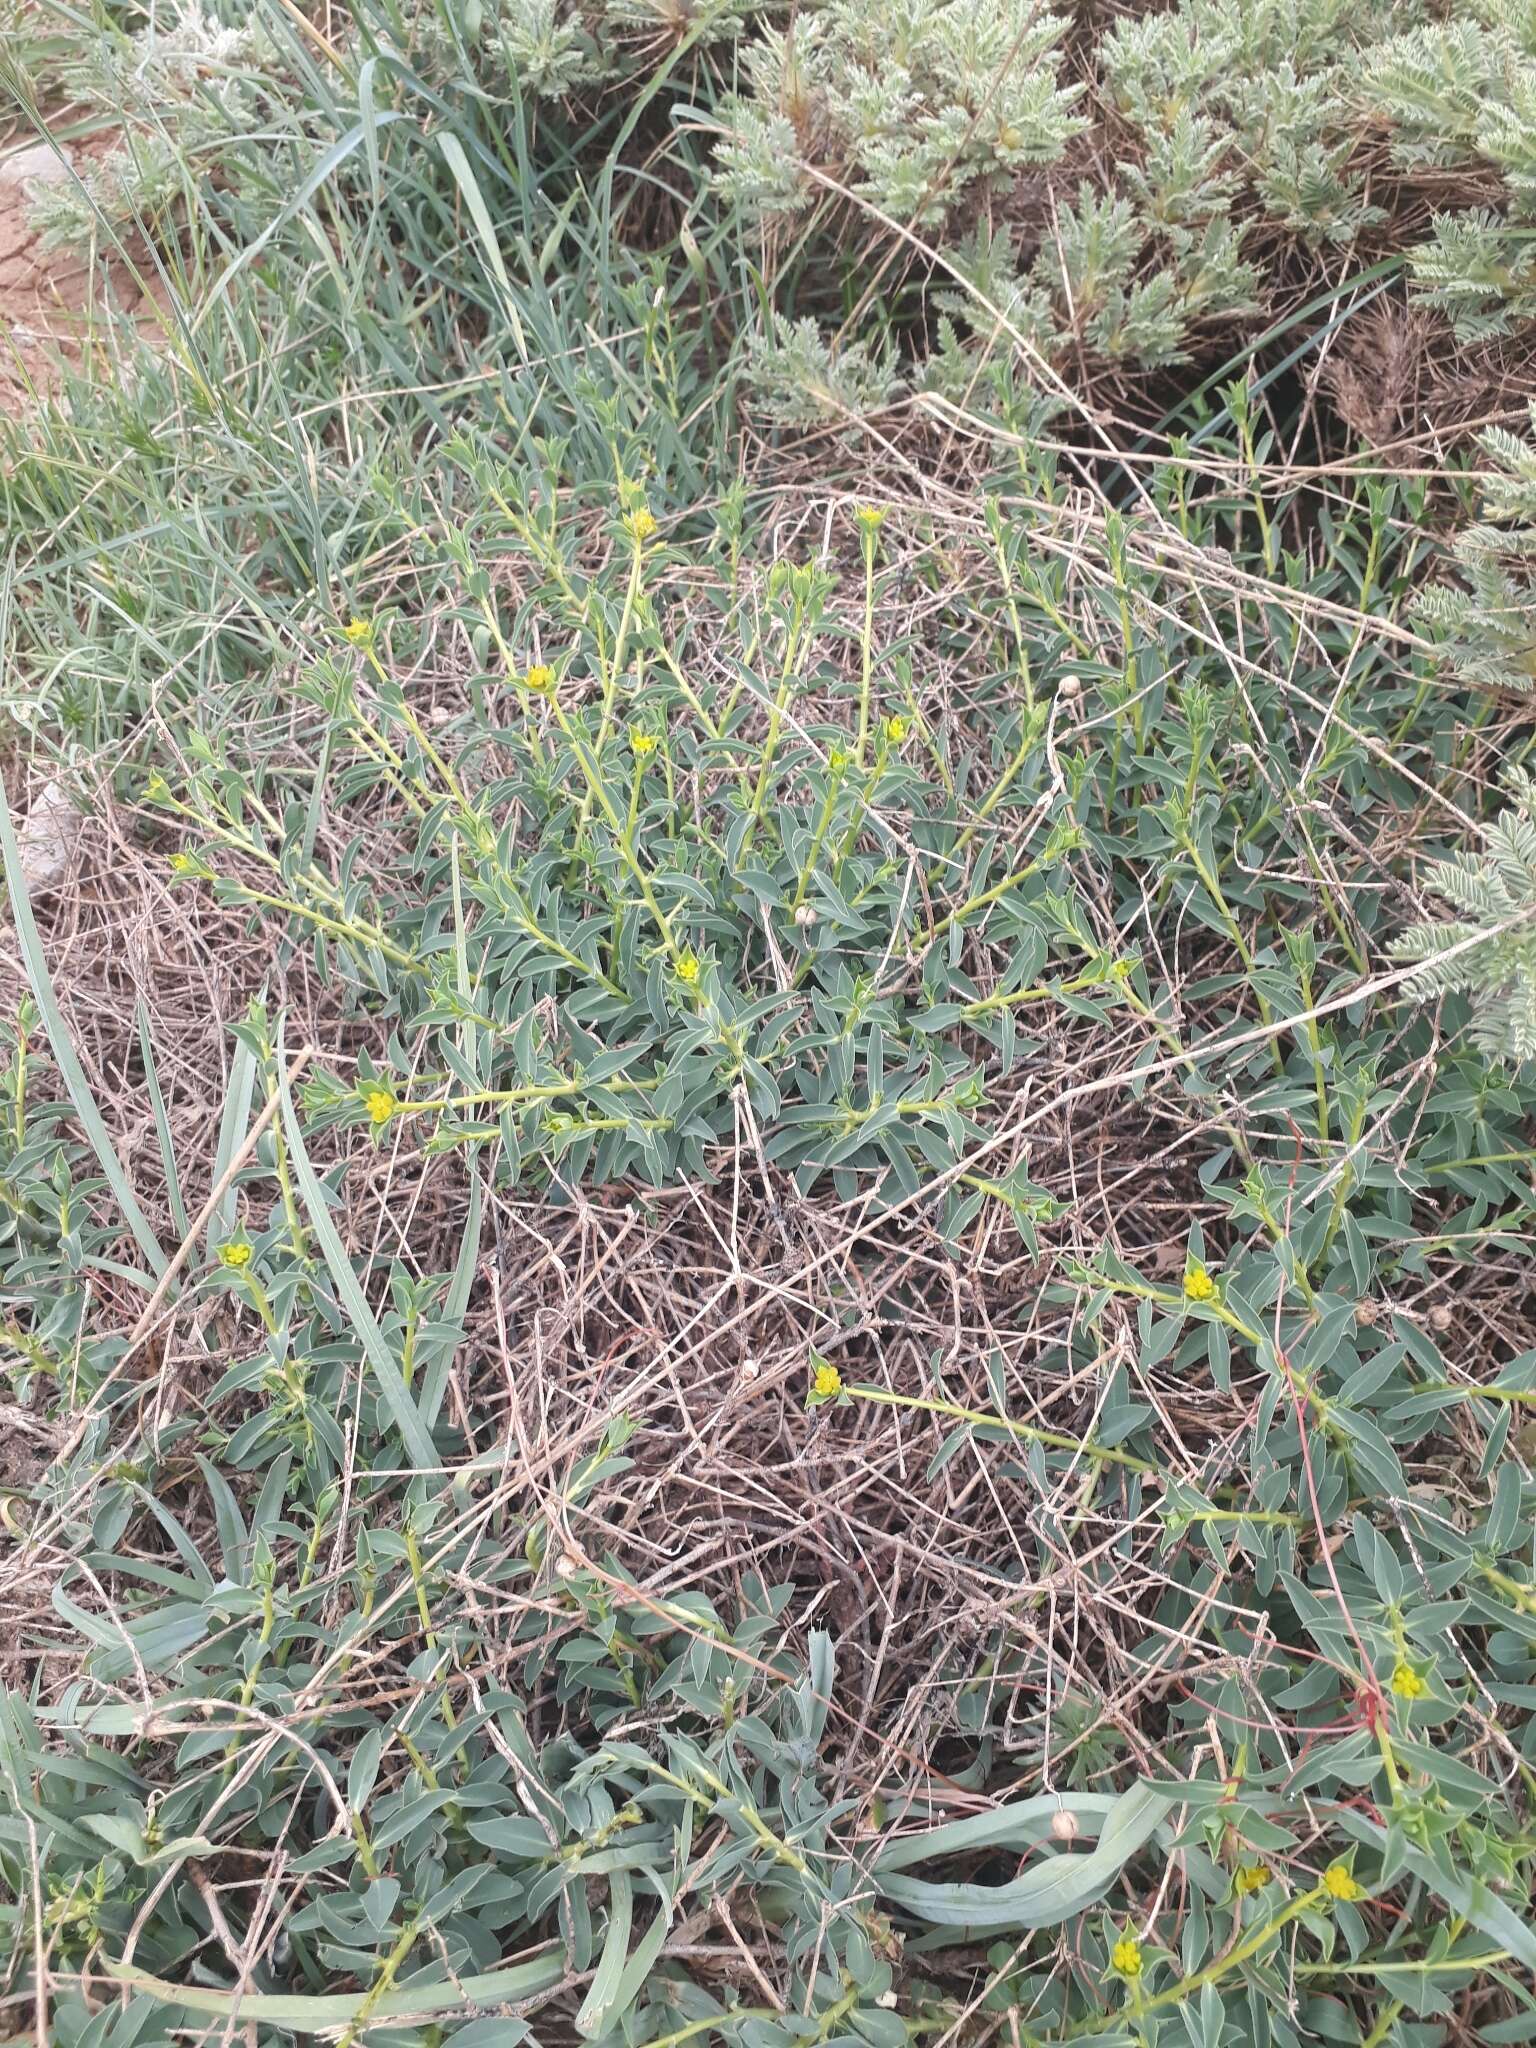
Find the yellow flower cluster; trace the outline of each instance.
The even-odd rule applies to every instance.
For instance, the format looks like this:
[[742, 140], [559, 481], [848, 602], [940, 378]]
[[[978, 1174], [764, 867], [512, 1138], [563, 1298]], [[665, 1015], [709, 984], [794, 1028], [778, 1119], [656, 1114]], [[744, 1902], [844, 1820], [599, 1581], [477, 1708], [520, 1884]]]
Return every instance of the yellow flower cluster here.
[[825, 1400], [834, 1398], [842, 1393], [844, 1384], [839, 1369], [829, 1362], [819, 1361], [814, 1369], [813, 1392], [817, 1399]]
[[622, 523], [627, 534], [638, 543], [643, 543], [654, 536], [658, 529], [658, 522], [648, 508], [642, 505], [632, 510], [624, 516]]
[[365, 1107], [372, 1123], [376, 1126], [387, 1124], [395, 1113], [397, 1105], [392, 1094], [384, 1087], [373, 1087], [366, 1090], [363, 1097]]
[[909, 720], [900, 714], [891, 714], [884, 719], [882, 729], [886, 740], [893, 745], [901, 743], [906, 737], [909, 730]]
[[1418, 1701], [1426, 1697], [1430, 1689], [1427, 1680], [1419, 1670], [1405, 1661], [1400, 1661], [1394, 1669], [1390, 1682], [1392, 1693], [1406, 1702]]
[[548, 694], [552, 692], [556, 683], [555, 671], [548, 664], [538, 663], [531, 666], [523, 676], [523, 686], [533, 694]]
[[631, 751], [637, 760], [646, 760], [656, 752], [658, 742], [654, 735], [642, 731], [631, 734], [630, 739]]
[[238, 1271], [249, 1265], [252, 1257], [252, 1248], [248, 1243], [236, 1240], [226, 1243], [219, 1248], [218, 1256], [220, 1262], [225, 1268]]
[[1240, 1867], [1234, 1874], [1233, 1885], [1235, 1893], [1241, 1897], [1253, 1895], [1264, 1888], [1271, 1880], [1272, 1874], [1268, 1866], [1260, 1863]]
[[678, 957], [676, 964], [676, 973], [679, 979], [688, 986], [697, 986], [701, 973], [701, 964], [696, 956], [691, 952], [685, 952]]
[[1322, 1888], [1334, 1901], [1355, 1902], [1365, 1897], [1365, 1890], [1342, 1862], [1334, 1862], [1323, 1872]]
[[1112, 1969], [1123, 1977], [1129, 1979], [1139, 1978], [1143, 1967], [1141, 1943], [1133, 1937], [1127, 1936], [1115, 1942], [1110, 1959]]
[[1206, 1303], [1215, 1299], [1218, 1292], [1217, 1283], [1203, 1264], [1197, 1261], [1190, 1264], [1184, 1278], [1183, 1291], [1187, 1300], [1197, 1303]]
[[357, 617], [350, 620], [342, 629], [344, 639], [353, 646], [364, 647], [371, 645], [375, 634], [374, 622], [367, 618]]

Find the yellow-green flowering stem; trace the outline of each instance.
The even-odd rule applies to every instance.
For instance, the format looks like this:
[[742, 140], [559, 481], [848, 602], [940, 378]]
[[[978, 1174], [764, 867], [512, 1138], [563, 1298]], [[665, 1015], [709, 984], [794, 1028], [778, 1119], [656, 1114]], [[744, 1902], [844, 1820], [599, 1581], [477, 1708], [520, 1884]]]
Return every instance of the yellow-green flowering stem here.
[[1324, 1902], [1328, 1895], [1320, 1884], [1293, 1901], [1216, 1961], [1150, 1997], [1142, 1994], [1138, 1985], [1132, 1984], [1126, 2008], [1108, 2013], [1070, 2027], [1057, 2039], [1070, 2042], [1091, 2037], [1119, 2025], [1126, 2016], [1134, 2021], [1185, 2001], [1262, 1951], [1276, 1934], [1303, 1913]]
[[1513, 1404], [1536, 1404], [1536, 1389], [1531, 1389], [1478, 1385], [1465, 1386], [1446, 1381], [1426, 1383], [1417, 1391], [1453, 1395], [1464, 1400], [1488, 1399]]
[[[275, 1604], [272, 1584], [269, 1576], [262, 1585], [262, 1619], [257, 1638], [256, 1652], [241, 1686], [238, 1703], [243, 1711], [250, 1708], [271, 1641], [275, 1625]], [[223, 1774], [226, 1778], [234, 1768], [235, 1756], [243, 1738], [237, 1734], [230, 1738], [225, 1750]]]
[[1521, 1613], [1536, 1614], [1536, 1588], [1528, 1587], [1491, 1565], [1481, 1564], [1477, 1568], [1480, 1576], [1497, 1591], [1503, 1594]]
[[1043, 862], [1037, 857], [1010, 873], [1000, 881], [972, 897], [937, 921], [913, 943], [917, 951], [926, 950], [956, 924], [964, 924], [972, 913], [988, 907], [1040, 870]]
[[375, 762], [390, 785], [419, 819], [426, 816], [427, 808], [405, 777], [400, 758], [371, 727], [360, 719], [355, 722], [353, 730], [365, 753]]
[[1466, 1157], [1442, 1163], [1414, 1164], [1416, 1170], [1431, 1176], [1442, 1176], [1458, 1171], [1504, 1164], [1536, 1164], [1536, 1149], [1527, 1148]]
[[761, 821], [785, 711], [793, 694], [795, 662], [799, 646], [803, 614], [797, 607], [788, 629], [779, 685], [770, 710], [769, 727], [763, 744], [757, 782], [750, 808], [750, 816], [742, 841], [739, 859], [744, 861], [757, 825]]
[[1296, 1965], [1296, 1974], [1318, 1976], [1359, 1975], [1363, 1976], [1452, 1974], [1466, 1970], [1498, 1967], [1514, 1959], [1509, 1951], [1492, 1951], [1484, 1954], [1439, 1959], [1401, 1960], [1363, 1958], [1356, 1963], [1332, 1962]]
[[818, 1105], [826, 1112], [819, 1121], [822, 1125], [834, 1128], [842, 1135], [848, 1135], [887, 1110], [902, 1116], [933, 1114], [961, 1107], [953, 1097], [910, 1099], [889, 1103], [877, 1099], [861, 1109], [850, 1109], [836, 1104]]
[[[1253, 981], [1256, 970], [1255, 958], [1228, 903], [1216, 877], [1211, 871], [1192, 836], [1185, 835], [1182, 842], [1184, 851], [1217, 910], [1254, 989], [1255, 999], [1263, 1022], [1268, 1026], [1274, 1022], [1274, 1008]], [[1277, 1043], [1271, 1041], [1270, 1054], [1277, 1071], [1284, 1071], [1284, 1058]]]
[[632, 837], [610, 800], [606, 787], [585, 743], [575, 730], [556, 697], [552, 701], [555, 717], [588, 785], [614, 834], [620, 854], [631, 873], [669, 953], [676, 964], [682, 956], [669, 919], [656, 896], [650, 879], [635, 851]]
[[[646, 1758], [643, 1766], [653, 1775], [670, 1785], [697, 1805], [712, 1809], [715, 1801], [735, 1798], [727, 1784], [708, 1770], [700, 1758], [694, 1759], [693, 1766], [709, 1791], [704, 1793], [695, 1785], [654, 1760]], [[736, 1811], [762, 1847], [801, 1876], [809, 1877], [810, 1865], [791, 1845], [773, 1833], [749, 1801], [736, 1799]]]
[[[620, 618], [611, 654], [603, 655], [603, 683], [595, 751], [600, 758], [612, 727], [613, 709], [626, 644], [642, 584], [644, 551], [642, 541], [633, 537], [631, 544], [631, 562]], [[580, 841], [590, 816], [593, 791], [590, 785], [584, 796], [576, 824], [576, 837]], [[634, 821], [632, 814], [629, 826], [632, 834]]]
[[1404, 2000], [1390, 1997], [1386, 2002], [1380, 2015], [1367, 2034], [1362, 2037], [1360, 2048], [1381, 2048], [1396, 2021], [1404, 2009]]
[[962, 1019], [969, 1019], [1000, 1010], [1038, 1001], [1058, 1000], [1062, 997], [1092, 989], [1117, 986], [1122, 977], [1090, 972], [1073, 978], [1063, 983], [1040, 985], [979, 999], [964, 1006], [961, 1012]]
[[[1123, 985], [1124, 1000], [1152, 1029], [1169, 1054], [1193, 1074], [1197, 1069], [1197, 1062], [1174, 1030], [1137, 992], [1128, 976]], [[1226, 1118], [1218, 1116], [1215, 1121], [1244, 1163], [1251, 1168], [1255, 1163], [1251, 1149], [1240, 1130]]]
[[1364, 979], [1370, 971], [1368, 958], [1349, 929], [1318, 854], [1304, 808], [1297, 806], [1288, 813], [1299, 829], [1304, 852], [1314, 885], [1330, 925], [1359, 975]]
[[[274, 1115], [272, 1126], [274, 1172], [278, 1183], [290, 1242], [296, 1258], [303, 1264], [308, 1262], [308, 1238], [299, 1210], [290, 1168], [288, 1150], [280, 1116]], [[272, 1077], [269, 1072], [269, 1086], [276, 1092]], [[269, 1093], [269, 1106], [273, 1097]]]
[[1200, 1510], [1169, 1510], [1168, 1521], [1176, 1525], [1237, 1524], [1251, 1523], [1260, 1526], [1289, 1527], [1311, 1527], [1310, 1517], [1294, 1512], [1233, 1509], [1204, 1509]]
[[1224, 1324], [1242, 1336], [1251, 1346], [1258, 1347], [1264, 1340], [1263, 1333], [1255, 1329], [1238, 1316], [1216, 1295], [1193, 1304], [1182, 1292], [1173, 1292], [1145, 1282], [1123, 1279], [1091, 1270], [1095, 1282], [1117, 1293], [1152, 1302], [1170, 1312], [1200, 1312]]
[[396, 1977], [414, 1945], [421, 1922], [418, 1915], [410, 1920], [380, 1967], [378, 1976], [361, 2003], [338, 2043], [338, 2048], [351, 2048], [367, 2028], [375, 2009], [392, 1987]]
[[723, 2021], [728, 2021], [733, 2027], [746, 2020], [757, 2020], [771, 2023], [781, 2020], [782, 2015], [778, 2008], [735, 2006], [726, 2013], [708, 2015], [669, 2033], [654, 2037], [647, 2048], [679, 2048], [705, 2034], [721, 2031]]
[[[519, 911], [518, 921], [527, 934], [567, 963], [574, 970], [585, 978], [595, 980], [617, 997], [624, 998], [626, 993], [620, 985], [602, 970], [591, 965], [575, 952], [543, 929], [528, 911]], [[492, 1025], [492, 1028], [505, 1033], [505, 1027]]]
[[[287, 898], [265, 896], [236, 878], [224, 877], [227, 882], [250, 900], [260, 901], [324, 925], [337, 934], [355, 940], [361, 936], [397, 963], [415, 972], [426, 972], [420, 964], [386, 940], [378, 926], [338, 919]], [[165, 798], [161, 806], [188, 820], [206, 837], [258, 861], [280, 877], [284, 874], [283, 862], [249, 832], [230, 829], [174, 798]], [[292, 877], [335, 908], [344, 907], [344, 894], [311, 866], [299, 871]]]
[[800, 909], [806, 898], [814, 872], [834, 816], [841, 779], [834, 773], [829, 773], [829, 779], [820, 814], [790, 908], [791, 915]]
[[[432, 1624], [426, 1593], [423, 1565], [415, 1529], [407, 1519], [402, 1532], [417, 1608], [418, 1618], [426, 1645], [435, 1655], [438, 1650], [438, 1636]], [[445, 1725], [451, 1731], [457, 1729], [457, 1717], [445, 1687], [440, 1700], [440, 1708]], [[413, 1761], [426, 1777], [432, 1789], [436, 1789], [436, 1781], [428, 1766], [412, 1751]], [[467, 1776], [471, 1767], [467, 1754], [461, 1746], [457, 1753]], [[401, 1740], [410, 1744], [402, 1729]]]
[[[834, 886], [840, 885], [843, 868], [857, 843], [869, 812], [869, 782], [861, 773], [850, 817], [837, 848], [832, 864], [832, 878]], [[855, 899], [854, 908], [860, 902], [868, 889], [874, 885], [872, 879]]]
[[[690, 708], [712, 740], [718, 742], [723, 738], [723, 725], [712, 719], [702, 701], [686, 678], [674, 654], [663, 639], [659, 649], [658, 658], [671, 676]], [[745, 767], [737, 767], [737, 773], [745, 785], [747, 778]]]
[[231, 1273], [236, 1288], [245, 1298], [258, 1315], [269, 1335], [276, 1335], [279, 1327], [265, 1291], [248, 1269], [242, 1269]]
[[243, 883], [232, 881], [229, 885], [237, 890], [242, 899], [296, 916], [351, 944], [374, 948], [404, 971], [424, 976], [427, 970], [423, 964], [385, 938], [374, 928], [349, 924], [288, 897], [283, 897], [256, 890]]
[[[958, 835], [950, 851], [950, 858], [957, 858], [1003, 800], [1040, 738], [1031, 721], [1026, 717], [1024, 736], [1005, 770]], [[1034, 695], [1028, 683], [1026, 662], [1026, 688], [1032, 705]]]
[[[327, 1528], [326, 1512], [323, 1505], [316, 1510], [313, 1525], [304, 1553], [296, 1585], [295, 1604], [308, 1589], [313, 1580]], [[295, 1640], [291, 1638], [279, 1647], [273, 1661], [280, 1669], [286, 1667]]]
[[1158, 1476], [1159, 1467], [1133, 1455], [983, 1411], [975, 1410], [928, 1397], [906, 1396], [883, 1389], [857, 1384], [845, 1384], [841, 1390], [846, 1396], [876, 1404], [918, 1411], [976, 1426], [1001, 1429], [1019, 1439], [1128, 1469], [1149, 1476]]
[[465, 793], [452, 768], [432, 742], [413, 710], [407, 705], [402, 704], [400, 716], [423, 753], [435, 769], [454, 800], [462, 805], [468, 804]]
[[672, 1119], [659, 1117], [643, 1118], [607, 1117], [574, 1121], [569, 1130], [561, 1135], [577, 1136], [609, 1130], [625, 1130], [666, 1131], [675, 1127]]
[[[1144, 2015], [1182, 2002], [1259, 1953], [1281, 1929], [1325, 1900], [1328, 1895], [1322, 1885], [1317, 1885], [1294, 1900], [1244, 1940], [1204, 1969], [1139, 2002], [1136, 2008], [1138, 2015]], [[1102, 2023], [1106, 2026], [1112, 2023], [1113, 2016]]]
[[[590, 1085], [582, 1080], [550, 1084], [530, 1085], [519, 1089], [478, 1091], [454, 1096], [442, 1096], [419, 1100], [397, 1100], [391, 1113], [393, 1117], [430, 1112], [448, 1112], [491, 1106], [504, 1107], [558, 1099], [582, 1092]], [[629, 1080], [616, 1078], [598, 1085], [606, 1089], [629, 1092], [649, 1091], [660, 1085], [659, 1079]]]

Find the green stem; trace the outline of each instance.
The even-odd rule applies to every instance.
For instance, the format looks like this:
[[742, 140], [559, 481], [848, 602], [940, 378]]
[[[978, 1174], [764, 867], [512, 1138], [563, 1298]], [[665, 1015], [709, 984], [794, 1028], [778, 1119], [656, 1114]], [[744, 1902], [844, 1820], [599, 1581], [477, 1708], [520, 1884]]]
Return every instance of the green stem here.
[[919, 1411], [977, 1426], [1000, 1428], [1016, 1438], [1150, 1476], [1157, 1476], [1160, 1467], [1127, 1453], [1086, 1442], [1065, 1434], [1048, 1431], [989, 1412], [979, 1411], [926, 1397], [905, 1396], [884, 1389], [861, 1385], [844, 1385], [843, 1394], [875, 1404]]

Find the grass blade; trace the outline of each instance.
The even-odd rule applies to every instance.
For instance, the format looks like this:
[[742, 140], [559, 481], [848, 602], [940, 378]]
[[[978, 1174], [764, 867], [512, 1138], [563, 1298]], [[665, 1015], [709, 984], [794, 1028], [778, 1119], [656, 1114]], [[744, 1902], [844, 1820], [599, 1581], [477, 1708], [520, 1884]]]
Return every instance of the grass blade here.
[[283, 1123], [288, 1137], [294, 1174], [340, 1299], [356, 1329], [383, 1402], [399, 1432], [413, 1468], [435, 1472], [441, 1465], [424, 1421], [407, 1388], [401, 1370], [368, 1303], [332, 1221], [323, 1188], [308, 1155], [286, 1078], [280, 1081]]
[[183, 1197], [168, 1117], [156, 1069], [146, 1007], [141, 999], [137, 1006], [137, 1021], [147, 1086], [150, 1096], [173, 1222], [179, 1239], [184, 1239], [189, 1233], [190, 1227]]
[[529, 359], [529, 352], [518, 313], [510, 277], [506, 269], [493, 222], [482, 191], [462, 144], [456, 136], [446, 130], [439, 133], [436, 139], [465, 200], [486, 258], [500, 291], [500, 296], [518, 352], [525, 362]]
[[[244, 1041], [237, 1037], [221, 1119], [212, 1173], [212, 1185], [219, 1186], [248, 1129], [257, 1067], [256, 1058]], [[233, 1228], [236, 1212], [237, 1190], [233, 1182], [220, 1200], [210, 1221], [207, 1243], [210, 1256]]]
[[565, 1973], [564, 1957], [556, 1950], [518, 1964], [457, 1979], [412, 1984], [377, 1996], [362, 1992], [311, 1996], [245, 1993], [174, 1984], [111, 1958], [103, 1958], [104, 1967], [116, 1981], [160, 2003], [238, 2023], [266, 2023], [305, 2032], [343, 2028], [360, 2017], [370, 2020], [425, 2020], [450, 2016], [468, 2006], [521, 2000], [548, 1989]]

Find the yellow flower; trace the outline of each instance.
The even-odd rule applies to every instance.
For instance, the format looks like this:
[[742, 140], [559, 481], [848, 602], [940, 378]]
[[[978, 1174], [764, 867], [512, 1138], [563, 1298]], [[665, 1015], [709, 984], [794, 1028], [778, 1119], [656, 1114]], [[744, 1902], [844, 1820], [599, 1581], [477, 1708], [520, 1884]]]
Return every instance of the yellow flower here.
[[221, 1264], [228, 1269], [239, 1270], [249, 1265], [252, 1255], [251, 1245], [242, 1241], [230, 1241], [219, 1247], [218, 1257]]
[[372, 1087], [365, 1091], [363, 1098], [365, 1107], [372, 1123], [378, 1127], [387, 1124], [395, 1113], [397, 1105], [391, 1093], [383, 1087]]
[[1116, 1942], [1111, 1952], [1110, 1963], [1113, 1970], [1127, 1979], [1139, 1978], [1143, 1968], [1141, 1944], [1134, 1937], [1126, 1936]]
[[639, 544], [653, 537], [657, 530], [658, 522], [648, 508], [642, 505], [625, 514], [622, 523], [627, 534]]
[[885, 718], [882, 729], [887, 742], [898, 744], [904, 740], [909, 730], [909, 720], [900, 714], [892, 714]]
[[813, 1391], [816, 1398], [822, 1400], [834, 1398], [843, 1391], [843, 1382], [839, 1369], [829, 1362], [819, 1361], [814, 1368]]
[[630, 735], [631, 751], [638, 760], [645, 760], [655, 753], [658, 743], [654, 735], [644, 732], [636, 732]]
[[530, 666], [523, 678], [523, 686], [534, 694], [546, 694], [552, 691], [557, 680], [553, 668], [546, 664], [539, 663]]
[[1202, 1263], [1192, 1262], [1186, 1272], [1183, 1285], [1184, 1296], [1191, 1302], [1203, 1303], [1215, 1299], [1218, 1291], [1216, 1282]]
[[1322, 1880], [1322, 1888], [1334, 1900], [1346, 1902], [1357, 1901], [1365, 1896], [1365, 1891], [1342, 1862], [1335, 1862], [1325, 1870]]
[[834, 746], [830, 751], [828, 757], [828, 768], [834, 774], [841, 774], [849, 767], [851, 760], [850, 754], [840, 746]]
[[676, 972], [679, 979], [689, 986], [697, 985], [701, 972], [701, 965], [697, 957], [691, 952], [686, 952], [679, 956], [676, 965]]
[[1249, 1896], [1261, 1890], [1271, 1881], [1272, 1873], [1266, 1864], [1259, 1863], [1240, 1867], [1235, 1873], [1233, 1880], [1234, 1890], [1238, 1896]]
[[372, 643], [375, 630], [373, 620], [355, 616], [342, 629], [344, 639], [353, 646], [366, 647]]
[[170, 856], [169, 865], [173, 874], [184, 877], [196, 875], [199, 871], [199, 864], [193, 856], [180, 852]]
[[884, 522], [888, 514], [888, 508], [866, 505], [856, 507], [855, 516], [860, 526], [869, 534], [875, 533]]
[[1394, 1669], [1390, 1682], [1392, 1692], [1399, 1698], [1408, 1702], [1420, 1700], [1429, 1694], [1428, 1682], [1420, 1671], [1406, 1662], [1399, 1662]]

